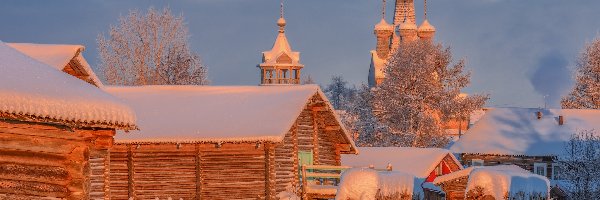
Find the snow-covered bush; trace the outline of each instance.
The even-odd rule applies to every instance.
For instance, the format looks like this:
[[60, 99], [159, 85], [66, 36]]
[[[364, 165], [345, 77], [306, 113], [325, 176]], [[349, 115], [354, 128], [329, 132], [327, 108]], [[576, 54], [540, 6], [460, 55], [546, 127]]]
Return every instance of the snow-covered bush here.
[[[336, 196], [336, 200], [369, 200], [373, 199], [382, 200], [407, 200], [414, 199], [413, 194], [414, 193], [415, 177], [409, 174], [398, 172], [378, 172], [372, 169], [358, 168], [354, 168], [348, 170], [343, 173], [338, 192]], [[415, 196], [417, 198], [421, 196], [420, 194]]]
[[500, 166], [496, 166], [476, 168], [471, 171], [467, 185], [465, 197], [467, 199], [486, 199], [493, 198], [498, 199], [531, 200], [536, 200], [547, 199], [549, 196], [549, 181], [546, 177], [534, 174], [519, 167], [514, 165], [502, 165]]

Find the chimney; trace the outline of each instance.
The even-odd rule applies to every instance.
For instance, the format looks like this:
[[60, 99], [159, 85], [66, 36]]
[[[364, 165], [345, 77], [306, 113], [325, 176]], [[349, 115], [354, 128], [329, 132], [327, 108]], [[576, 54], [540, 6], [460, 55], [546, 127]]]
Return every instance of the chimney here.
[[536, 114], [538, 120], [542, 118], [542, 112], [541, 111], [537, 111]]
[[564, 123], [564, 116], [560, 115], [558, 118], [558, 123], [559, 125], [563, 125]]

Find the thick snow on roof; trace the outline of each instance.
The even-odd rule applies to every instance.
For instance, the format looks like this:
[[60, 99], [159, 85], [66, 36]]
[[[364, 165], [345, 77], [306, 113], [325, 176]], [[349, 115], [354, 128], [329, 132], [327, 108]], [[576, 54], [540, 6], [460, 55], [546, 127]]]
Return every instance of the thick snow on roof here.
[[[566, 141], [568, 141], [571, 135], [582, 130], [600, 130], [600, 110], [550, 109], [524, 108], [494, 108], [487, 111], [485, 115], [455, 143], [450, 148], [451, 151], [457, 153], [470, 153], [487, 154], [510, 155], [545, 156], [557, 155], [561, 154]], [[564, 125], [558, 125], [558, 118], [560, 115], [564, 116]], [[537, 119], [536, 112], [541, 111], [543, 115], [541, 119]]]
[[76, 78], [55, 69], [12, 48], [0, 41], [0, 100], [0, 113], [20, 117], [89, 125], [93, 127], [121, 127], [126, 129], [135, 128], [135, 115], [132, 110], [118, 99], [89, 84], [82, 82]]
[[78, 45], [69, 45], [47, 44], [18, 43], [6, 43], [11, 47], [16, 49], [25, 54], [46, 64], [54, 67], [59, 70], [62, 70], [75, 56], [77, 52], [84, 50], [84, 46]]
[[342, 155], [341, 164], [354, 167], [368, 167], [372, 165], [376, 168], [381, 169], [386, 168], [388, 164], [391, 164], [393, 171], [398, 171], [408, 173], [420, 178], [426, 178], [442, 160], [445, 156], [450, 155], [460, 167], [461, 165], [451, 153], [451, 152], [445, 149], [433, 148], [393, 147], [358, 147], [359, 153], [358, 155]]
[[142, 143], [165, 142], [191, 143], [196, 142], [212, 142], [281, 141], [295, 122], [311, 97], [317, 94], [323, 95], [318, 86], [314, 85], [296, 85], [292, 86], [149, 86], [127, 87], [105, 87], [108, 92], [125, 100], [135, 110], [138, 117], [138, 126], [140, 130], [115, 137], [117, 143]]
[[414, 187], [422, 182], [411, 174], [400, 172], [388, 172], [390, 171], [379, 172], [375, 170], [364, 168], [353, 168], [343, 172], [342, 174], [336, 199], [375, 199], [378, 190], [382, 196], [389, 197], [396, 193], [401, 194], [406, 194], [410, 195], [417, 194], [423, 196], [422, 187]]
[[482, 187], [484, 190], [484, 194], [492, 195], [496, 199], [504, 199], [505, 195], [507, 194], [511, 195], [520, 192], [524, 192], [525, 196], [525, 199], [529, 199], [529, 195], [541, 194], [549, 198], [549, 189], [550, 185], [549, 181], [546, 177], [534, 174], [515, 165], [500, 165], [498, 166], [492, 166], [476, 168], [473, 169], [470, 174], [466, 189], [467, 192], [477, 187]]
[[85, 50], [84, 46], [80, 45], [51, 44], [44, 44], [22, 43], [7, 43], [8, 45], [29, 56], [55, 68], [62, 71], [65, 67], [72, 59], [76, 59], [82, 66], [86, 72], [87, 72], [94, 83], [101, 87], [102, 83], [96, 75], [89, 64], [81, 54]]

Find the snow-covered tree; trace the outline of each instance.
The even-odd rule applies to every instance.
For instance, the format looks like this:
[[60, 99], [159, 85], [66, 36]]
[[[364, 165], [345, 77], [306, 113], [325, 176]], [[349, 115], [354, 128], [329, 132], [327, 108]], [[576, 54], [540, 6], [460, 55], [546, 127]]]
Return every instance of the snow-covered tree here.
[[182, 85], [203, 85], [208, 83], [206, 67], [202, 65], [199, 55], [190, 50], [188, 29], [182, 16], [174, 17], [168, 8], [158, 11], [151, 7], [146, 14], [131, 10], [127, 16], [119, 18], [119, 24], [111, 27], [107, 38], [100, 34], [97, 40], [99, 52], [100, 66], [109, 84], [118, 85], [159, 85], [163, 84]]
[[385, 126], [385, 131], [378, 134], [385, 134], [389, 144], [396, 146], [429, 147], [443, 147], [450, 141], [445, 135], [444, 125], [447, 121], [467, 118], [472, 111], [480, 109], [488, 98], [487, 95], [461, 95], [461, 89], [467, 86], [470, 81], [470, 73], [464, 72], [465, 62], [461, 60], [452, 64], [452, 55], [450, 49], [428, 41], [414, 41], [416, 42], [403, 43], [395, 52], [388, 61], [386, 69], [386, 79], [378, 87], [373, 89], [373, 103], [375, 115], [379, 122]]
[[340, 76], [333, 76], [330, 83], [325, 87], [324, 91], [332, 105], [336, 109], [341, 110], [345, 110], [350, 99], [354, 95], [355, 89], [350, 87], [346, 81]]
[[572, 136], [570, 140], [566, 143], [563, 155], [558, 156], [557, 161], [560, 167], [559, 172], [555, 172], [560, 176], [557, 178], [568, 182], [566, 189], [572, 199], [600, 199], [600, 168], [597, 166], [600, 166], [600, 137], [592, 130], [584, 130]]
[[592, 42], [587, 44], [583, 51], [581, 52], [576, 64], [576, 84], [572, 91], [562, 99], [561, 104], [564, 109], [600, 109], [600, 38], [596, 38]]

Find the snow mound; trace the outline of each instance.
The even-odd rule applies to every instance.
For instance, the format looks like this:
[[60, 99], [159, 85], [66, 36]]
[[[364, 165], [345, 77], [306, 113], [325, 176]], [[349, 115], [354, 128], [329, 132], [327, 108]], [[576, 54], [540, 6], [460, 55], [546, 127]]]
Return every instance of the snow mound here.
[[118, 99], [93, 86], [30, 57], [12, 48], [0, 41], [0, 114], [7, 115], [18, 118], [32, 119], [36, 121], [56, 121], [67, 124], [96, 127], [105, 127], [129, 129], [135, 128], [136, 117], [132, 110]]
[[415, 185], [420, 182], [413, 175], [405, 173], [389, 171], [381, 172], [372, 169], [364, 168], [353, 168], [345, 171], [342, 175], [337, 195], [336, 196], [336, 200], [344, 200], [348, 199], [355, 200], [363, 200], [376, 199], [376, 196], [391, 197], [395, 195], [405, 195], [412, 196], [415, 192], [420, 193], [419, 191], [415, 191]]
[[550, 184], [548, 179], [546, 177], [531, 173], [515, 165], [501, 165], [499, 166], [494, 166], [475, 168], [471, 171], [467, 185], [466, 190], [467, 193], [477, 187], [483, 188], [484, 194], [491, 195], [497, 199], [503, 199], [507, 194], [511, 196], [523, 191], [524, 198], [529, 200], [529, 197], [536, 194], [541, 194], [548, 198]]
[[339, 186], [338, 192], [335, 199], [338, 200], [345, 200], [349, 199], [354, 200], [374, 200], [378, 190], [379, 184], [379, 177], [377, 171], [371, 169], [361, 168], [353, 168], [343, 172]]
[[410, 174], [399, 172], [388, 171], [384, 172], [379, 172], [379, 189], [380, 195], [385, 196], [392, 196], [396, 194], [413, 194], [414, 192], [415, 184], [416, 180], [414, 176]]

